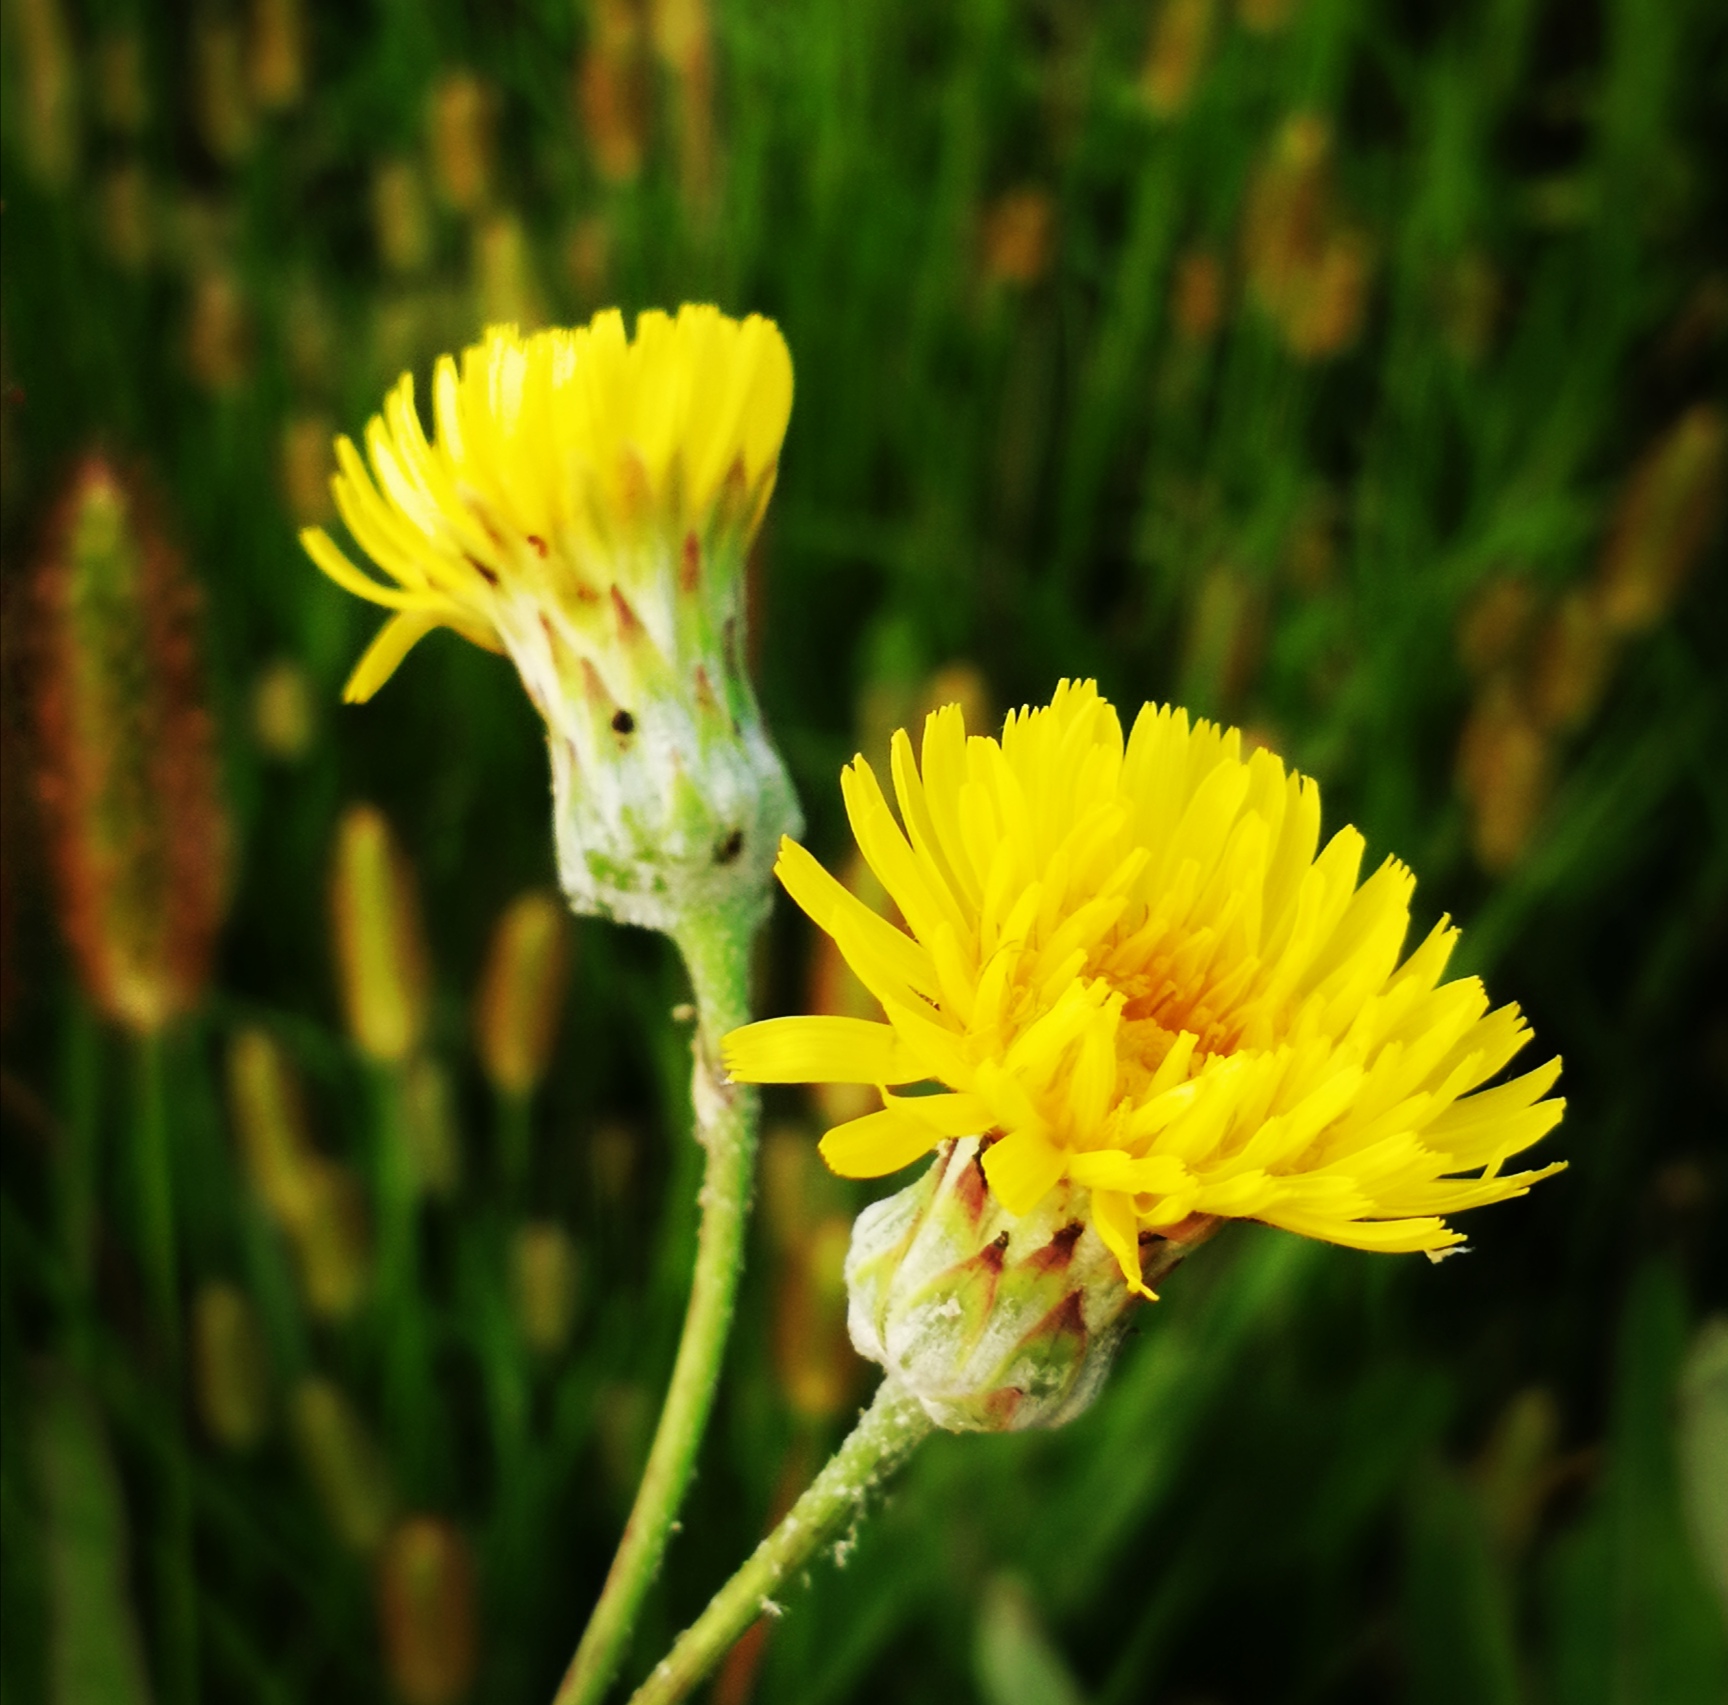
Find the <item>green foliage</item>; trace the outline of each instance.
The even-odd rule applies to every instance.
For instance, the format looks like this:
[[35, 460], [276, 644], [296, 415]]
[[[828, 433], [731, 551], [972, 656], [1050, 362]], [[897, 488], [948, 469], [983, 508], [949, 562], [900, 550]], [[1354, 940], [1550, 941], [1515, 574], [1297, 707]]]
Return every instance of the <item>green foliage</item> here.
[[[363, 710], [336, 703], [375, 617], [316, 576], [294, 535], [322, 506], [320, 448], [493, 314], [558, 320], [699, 298], [776, 316], [793, 351], [798, 397], [759, 563], [760, 690], [823, 858], [844, 855], [837, 766], [918, 710], [932, 670], [968, 663], [998, 711], [1090, 673], [1120, 705], [1168, 695], [1248, 727], [1323, 782], [1327, 813], [1418, 870], [1420, 905], [1465, 923], [1464, 954], [1567, 1060], [1566, 1175], [1468, 1223], [1474, 1252], [1434, 1268], [1238, 1227], [1170, 1280], [1094, 1411], [1056, 1435], [935, 1439], [837, 1568], [824, 1563], [717, 1684], [724, 1700], [1515, 1701], [1539, 1705], [1702, 1705], [1724, 1691], [1722, 1609], [1682, 1505], [1724, 1472], [1682, 1367], [1698, 1319], [1727, 1300], [1728, 606], [1719, 528], [1728, 275], [1723, 9], [1707, 0], [1478, 0], [1453, 8], [1316, 0], [912, 4], [907, 0], [387, 6], [142, 6], [6, 0], [3, 68], [5, 1153], [0, 1210], [0, 1666], [8, 1699], [48, 1699], [66, 1613], [139, 1625], [161, 1705], [163, 1463], [188, 1436], [204, 1699], [361, 1701], [389, 1695], [376, 1529], [414, 1512], [454, 1521], [477, 1560], [479, 1659], [466, 1696], [506, 1705], [548, 1699], [610, 1557], [669, 1367], [690, 1266], [697, 1178], [680, 976], [657, 940], [584, 922], [554, 1067], [525, 1110], [493, 1096], [471, 1048], [469, 1004], [501, 908], [552, 871], [541, 731], [507, 666], [441, 633]], [[219, 1279], [251, 1298], [271, 1370], [271, 1425], [254, 1448], [218, 1444], [192, 1374], [175, 1389], [149, 1312], [127, 1040], [95, 1020], [62, 948], [31, 801], [33, 650], [24, 590], [71, 459], [99, 446], [148, 484], [199, 585], [238, 861], [218, 974], [161, 1054], [184, 1301]], [[842, 1354], [801, 1286], [820, 1221], [863, 1197], [802, 1173], [766, 1187], [719, 1415], [630, 1664], [641, 1675], [816, 1467], [850, 1419], [847, 1399], [795, 1400], [787, 1362]], [[437, 974], [422, 1055], [452, 1083], [460, 1181], [416, 1173], [410, 1069], [368, 1064], [343, 1032], [326, 892], [337, 815], [362, 799], [381, 806], [408, 849]], [[225, 1079], [234, 1036], [261, 1024], [293, 1063], [324, 1216], [298, 1221], [257, 1187]], [[582, 1285], [568, 1341], [532, 1343], [511, 1250], [530, 1218], [569, 1235]], [[306, 1391], [338, 1392], [375, 1514], [345, 1528], [320, 1499]], [[351, 1309], [315, 1304], [304, 1227], [359, 1229], [370, 1276]], [[813, 941], [781, 916], [764, 969], [764, 1011], [803, 1004]], [[1672, 576], [1647, 616], [1608, 620], [1657, 559]], [[1689, 486], [1658, 455], [1685, 421], [1702, 449]], [[768, 1115], [813, 1143], [820, 1115], [787, 1091]], [[127, 1635], [81, 1634], [121, 1673]]]

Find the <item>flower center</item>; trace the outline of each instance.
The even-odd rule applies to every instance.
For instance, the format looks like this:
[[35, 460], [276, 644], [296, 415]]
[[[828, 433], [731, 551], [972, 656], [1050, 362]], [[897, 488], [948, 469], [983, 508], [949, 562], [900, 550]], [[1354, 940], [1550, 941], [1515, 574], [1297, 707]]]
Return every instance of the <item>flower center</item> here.
[[1208, 1056], [1236, 1052], [1253, 1012], [1253, 997], [1262, 966], [1252, 953], [1222, 951], [1217, 930], [1206, 927], [1167, 933], [1151, 943], [1125, 942], [1106, 946], [1089, 969], [1103, 977], [1124, 1000], [1117, 1053], [1131, 1083], [1142, 1071], [1148, 1079], [1156, 1071], [1181, 1032], [1197, 1037], [1191, 1071], [1198, 1070]]

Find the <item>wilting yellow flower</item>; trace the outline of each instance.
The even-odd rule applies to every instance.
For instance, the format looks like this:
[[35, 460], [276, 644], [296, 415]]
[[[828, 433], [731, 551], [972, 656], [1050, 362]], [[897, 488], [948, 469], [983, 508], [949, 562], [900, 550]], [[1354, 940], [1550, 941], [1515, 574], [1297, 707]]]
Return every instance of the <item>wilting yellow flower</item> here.
[[548, 725], [563, 884], [574, 905], [654, 927], [738, 891], [760, 891], [777, 837], [797, 816], [791, 788], [763, 727], [744, 664], [744, 558], [772, 490], [793, 394], [790, 358], [776, 326], [756, 315], [737, 322], [711, 307], [686, 305], [676, 315], [641, 313], [632, 339], [616, 309], [581, 327], [524, 335], [496, 325], [457, 362], [445, 356], [434, 374], [435, 438], [425, 436], [406, 374], [366, 433], [371, 472], [347, 438], [338, 440], [334, 497], [351, 533], [391, 580], [364, 575], [320, 528], [300, 535], [313, 560], [340, 586], [396, 612], [361, 661], [346, 689], [350, 701], [370, 698], [419, 638], [441, 624], [512, 658]]
[[[777, 871], [790, 894], [830, 934], [883, 1006], [887, 1022], [794, 1016], [744, 1027], [723, 1044], [728, 1070], [745, 1082], [855, 1081], [880, 1087], [884, 1109], [830, 1130], [821, 1149], [835, 1171], [864, 1178], [899, 1170], [948, 1139], [984, 1134], [980, 1163], [993, 1195], [1010, 1214], [1026, 1215], [1063, 1182], [1134, 1290], [1142, 1289], [1140, 1242], [1202, 1216], [1251, 1218], [1361, 1249], [1439, 1251], [1461, 1241], [1441, 1216], [1521, 1193], [1559, 1167], [1509, 1174], [1503, 1167], [1558, 1122], [1557, 1059], [1497, 1088], [1484, 1089], [1530, 1035], [1515, 1007], [1492, 1010], [1478, 979], [1440, 980], [1458, 933], [1443, 919], [1401, 963], [1414, 878], [1393, 859], [1358, 886], [1363, 836], [1346, 826], [1319, 851], [1319, 788], [1263, 749], [1242, 757], [1239, 734], [1147, 705], [1128, 736], [1092, 683], [1062, 683], [1049, 707], [1011, 715], [1000, 740], [968, 736], [953, 706], [927, 720], [920, 768], [904, 730], [893, 740], [892, 767], [903, 831], [867, 764], [857, 760], [841, 777], [853, 833], [910, 927], [905, 933], [865, 908], [796, 843], [783, 842]], [[895, 1094], [890, 1088], [934, 1080], [945, 1093]]]

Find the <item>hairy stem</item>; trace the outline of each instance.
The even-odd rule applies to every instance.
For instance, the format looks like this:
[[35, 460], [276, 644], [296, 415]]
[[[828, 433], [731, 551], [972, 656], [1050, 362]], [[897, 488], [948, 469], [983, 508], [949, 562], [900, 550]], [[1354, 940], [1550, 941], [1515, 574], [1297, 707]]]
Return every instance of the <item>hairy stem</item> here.
[[742, 1260], [757, 1137], [758, 1103], [755, 1091], [729, 1083], [719, 1065], [719, 1040], [731, 1029], [748, 1021], [749, 955], [756, 919], [717, 916], [692, 922], [675, 936], [690, 973], [698, 1011], [693, 1080], [696, 1137], [707, 1152], [697, 1253], [690, 1297], [671, 1381], [643, 1477], [625, 1531], [583, 1638], [556, 1694], [555, 1705], [595, 1705], [623, 1662], [641, 1603], [659, 1567], [671, 1528], [688, 1484], [712, 1404], [731, 1322]]
[[921, 1405], [889, 1376], [847, 1439], [781, 1522], [718, 1593], [633, 1696], [631, 1705], [670, 1705], [686, 1697], [760, 1615], [779, 1613], [773, 1597], [784, 1581], [859, 1514], [872, 1491], [899, 1467], [934, 1427]]

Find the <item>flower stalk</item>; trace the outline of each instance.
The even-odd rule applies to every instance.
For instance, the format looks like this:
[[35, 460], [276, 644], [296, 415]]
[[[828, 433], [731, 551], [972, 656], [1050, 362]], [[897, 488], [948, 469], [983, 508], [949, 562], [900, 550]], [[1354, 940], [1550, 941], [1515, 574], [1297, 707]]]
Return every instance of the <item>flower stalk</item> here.
[[671, 1705], [687, 1696], [758, 1617], [779, 1613], [774, 1597], [784, 1581], [858, 1516], [875, 1490], [904, 1463], [936, 1426], [919, 1401], [891, 1376], [885, 1379], [855, 1428], [792, 1509], [720, 1591], [632, 1697], [631, 1705]]
[[[775, 1596], [783, 1582], [863, 1512], [873, 1492], [902, 1465], [932, 1430], [1003, 1430], [1020, 1425], [1060, 1425], [1087, 1402], [1115, 1350], [1114, 1338], [1105, 1332], [1098, 1347], [1098, 1373], [1077, 1398], [1055, 1406], [984, 1403], [976, 1415], [956, 1415], [953, 1404], [914, 1388], [893, 1365], [850, 1435], [780, 1523], [719, 1592], [632, 1697], [631, 1705], [668, 1705], [687, 1696], [759, 1616], [780, 1614]], [[1143, 1282], [1158, 1283], [1217, 1228], [1210, 1220], [1184, 1228], [1183, 1238], [1155, 1238], [1144, 1246]], [[860, 1338], [859, 1299], [869, 1288], [858, 1276], [859, 1261], [869, 1259], [872, 1237], [859, 1229], [848, 1265], [854, 1300], [854, 1336], [861, 1353], [872, 1354], [867, 1323]], [[1028, 1358], [1060, 1361], [1059, 1334], [1045, 1333], [1042, 1346], [1028, 1342], [1014, 1372], [1021, 1373]], [[943, 1154], [931, 1169], [925, 1194], [939, 1190], [954, 1162], [971, 1171], [969, 1154]], [[1122, 1311], [1133, 1308], [1136, 1298], [1110, 1276]], [[912, 1381], [920, 1381], [922, 1370], [915, 1365], [907, 1370]], [[1003, 1297], [1007, 1316], [1017, 1313], [1011, 1299]], [[1040, 1228], [1030, 1223], [1025, 1229], [1036, 1237]], [[1036, 1391], [1011, 1393], [1017, 1399]]]
[[758, 1131], [758, 1099], [755, 1090], [731, 1083], [720, 1066], [719, 1039], [748, 1018], [750, 946], [763, 910], [760, 903], [691, 920], [674, 933], [690, 974], [697, 1011], [692, 1088], [696, 1138], [706, 1152], [697, 1253], [689, 1301], [670, 1385], [646, 1466], [624, 1534], [582, 1640], [557, 1692], [554, 1705], [590, 1705], [601, 1697], [622, 1662], [639, 1609], [660, 1564], [711, 1411], [741, 1271]]

